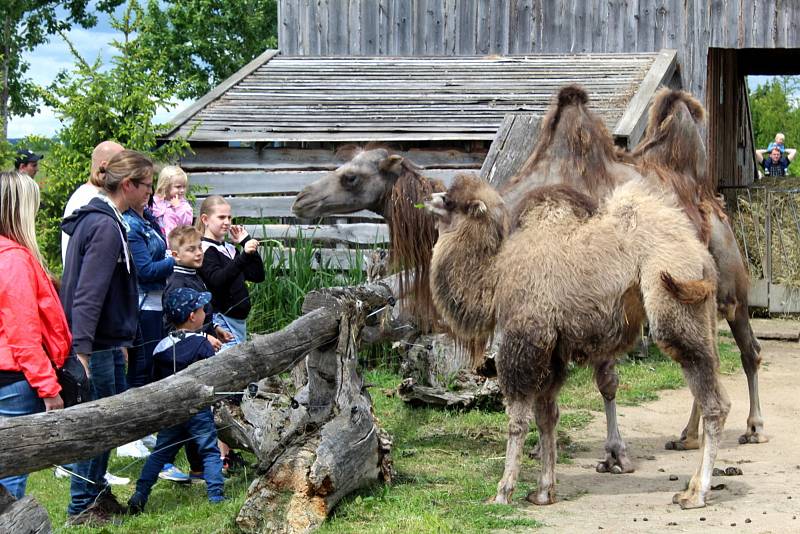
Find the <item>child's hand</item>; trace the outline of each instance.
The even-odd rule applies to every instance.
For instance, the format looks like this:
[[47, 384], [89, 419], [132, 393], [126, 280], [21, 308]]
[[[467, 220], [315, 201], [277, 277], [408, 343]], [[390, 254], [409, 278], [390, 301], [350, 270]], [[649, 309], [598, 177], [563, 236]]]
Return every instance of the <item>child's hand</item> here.
[[231, 225], [229, 232], [231, 239], [237, 244], [242, 242], [248, 235], [248, 233], [242, 225]]
[[259, 241], [255, 239], [249, 239], [245, 244], [243, 248], [245, 254], [252, 254], [257, 252], [257, 249], [259, 245]]
[[234, 336], [229, 332], [219, 326], [215, 326], [215, 332], [218, 338], [225, 342], [229, 342], [234, 340]]
[[206, 337], [215, 352], [218, 352], [222, 346], [222, 342], [220, 340], [213, 336], [207, 333]]
[[177, 208], [181, 203], [182, 198], [177, 195], [170, 199], [170, 203], [173, 207]]

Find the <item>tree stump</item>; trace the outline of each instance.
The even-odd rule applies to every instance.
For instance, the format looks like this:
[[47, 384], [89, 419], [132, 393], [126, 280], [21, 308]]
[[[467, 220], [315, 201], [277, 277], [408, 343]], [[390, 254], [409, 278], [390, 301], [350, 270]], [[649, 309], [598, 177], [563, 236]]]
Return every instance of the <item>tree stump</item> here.
[[379, 482], [391, 483], [392, 469], [390, 457], [391, 439], [378, 425], [372, 411], [371, 399], [357, 371], [359, 338], [365, 315], [357, 303], [340, 303], [341, 315], [338, 342], [313, 351], [307, 357], [308, 382], [293, 397], [274, 384], [259, 383], [258, 388], [250, 387], [237, 414], [229, 414], [234, 418], [241, 417], [244, 423], [237, 431], [245, 435], [238, 442], [248, 442], [258, 459], [258, 476], [248, 489], [247, 496], [236, 520], [238, 526], [247, 533], [298, 533], [311, 531], [321, 524], [341, 498], [359, 488]]
[[26, 496], [18, 501], [8, 492], [4, 486], [0, 485], [0, 532], [4, 533], [25, 534], [47, 534], [52, 531], [48, 513], [32, 496]]

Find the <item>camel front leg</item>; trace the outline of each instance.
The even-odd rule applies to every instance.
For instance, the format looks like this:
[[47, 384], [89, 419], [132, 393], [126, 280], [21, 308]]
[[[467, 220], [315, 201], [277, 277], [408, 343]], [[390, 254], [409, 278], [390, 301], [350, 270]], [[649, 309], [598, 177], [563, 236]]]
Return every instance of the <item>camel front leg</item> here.
[[499, 483], [494, 502], [498, 504], [509, 504], [514, 491], [521, 466], [521, 459], [525, 440], [527, 436], [533, 414], [533, 397], [524, 397], [511, 400], [507, 398], [507, 413], [509, 417], [509, 428], [506, 452], [504, 473]]
[[537, 489], [528, 494], [526, 499], [536, 505], [546, 505], [553, 504], [556, 500], [555, 486], [556, 480], [555, 474], [556, 454], [556, 427], [559, 416], [559, 412], [554, 395], [542, 395], [536, 397], [535, 408], [535, 417], [541, 445], [541, 470]]
[[605, 451], [606, 457], [596, 465], [596, 471], [602, 473], [608, 472], [613, 474], [630, 473], [634, 471], [634, 466], [627, 453], [626, 445], [619, 431], [615, 399], [619, 381], [615, 368], [615, 360], [607, 360], [596, 364], [594, 370], [595, 379], [598, 389], [603, 396], [607, 427], [607, 436], [605, 444]]
[[679, 440], [670, 440], [665, 443], [665, 449], [670, 450], [680, 450], [680, 451], [697, 449], [700, 447], [699, 432], [699, 425], [701, 413], [696, 397], [693, 402], [689, 419], [686, 426], [681, 433]]

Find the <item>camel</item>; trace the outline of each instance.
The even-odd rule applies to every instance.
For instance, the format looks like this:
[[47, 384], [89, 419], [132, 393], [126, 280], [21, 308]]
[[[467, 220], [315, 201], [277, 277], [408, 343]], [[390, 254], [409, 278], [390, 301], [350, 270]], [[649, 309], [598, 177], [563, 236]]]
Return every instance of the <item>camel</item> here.
[[431, 262], [431, 291], [437, 310], [452, 330], [463, 334], [501, 332], [503, 337], [497, 360], [498, 377], [510, 420], [504, 471], [493, 502], [509, 504], [520, 469], [522, 449], [533, 417], [540, 434], [542, 466], [537, 489], [526, 497], [537, 506], [555, 503], [556, 426], [559, 415], [556, 397], [566, 378], [569, 362], [591, 365], [600, 360], [611, 361], [636, 341], [643, 319], [649, 320], [651, 335], [659, 347], [679, 363], [703, 416], [704, 436], [700, 464], [686, 490], [675, 495], [672, 501], [684, 508], [704, 507], [719, 442], [730, 404], [718, 377], [719, 360], [715, 338], [715, 304], [716, 270], [714, 262], [686, 215], [661, 193], [641, 181], [631, 181], [616, 188], [599, 209], [593, 198], [565, 185], [537, 188], [519, 200], [512, 212], [489, 185], [467, 175], [459, 175], [446, 193], [437, 193], [424, 205], [436, 216], [439, 234]]
[[[740, 352], [742, 365], [748, 382], [749, 406], [746, 432], [739, 437], [739, 444], [768, 442], [760, 407], [758, 387], [758, 370], [761, 361], [760, 346], [752, 330], [748, 313], [749, 273], [720, 199], [716, 195], [716, 184], [706, 172], [706, 151], [701, 132], [705, 114], [703, 106], [687, 92], [662, 88], [655, 96], [649, 112], [645, 136], [630, 156], [641, 174], [654, 183], [675, 192], [681, 206], [697, 227], [701, 239], [707, 242], [719, 273], [717, 292], [718, 311], [728, 322]], [[679, 440], [666, 442], [667, 449], [692, 449], [698, 447], [699, 410], [694, 405], [689, 420]]]
[[428, 273], [432, 249], [437, 237], [433, 220], [417, 207], [432, 193], [445, 190], [442, 182], [422, 176], [420, 168], [411, 161], [382, 147], [365, 149], [347, 145], [338, 152], [339, 157], [352, 157], [348, 161], [330, 173], [304, 188], [297, 196], [292, 206], [293, 213], [298, 217], [317, 218], [335, 214], [344, 214], [362, 210], [369, 210], [382, 216], [388, 224], [391, 244], [390, 264], [393, 269], [401, 273], [401, 292], [412, 298], [402, 300], [421, 332], [431, 332], [436, 322], [435, 312], [429, 292]]

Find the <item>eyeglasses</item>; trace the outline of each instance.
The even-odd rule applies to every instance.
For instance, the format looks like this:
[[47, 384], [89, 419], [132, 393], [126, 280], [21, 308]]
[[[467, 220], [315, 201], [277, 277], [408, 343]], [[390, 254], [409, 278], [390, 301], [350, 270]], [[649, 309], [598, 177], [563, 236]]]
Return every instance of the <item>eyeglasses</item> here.
[[152, 189], [153, 185], [153, 181], [149, 181], [151, 182], [133, 182], [134, 186], [137, 188], [141, 185], [143, 185], [147, 187], [148, 189]]

